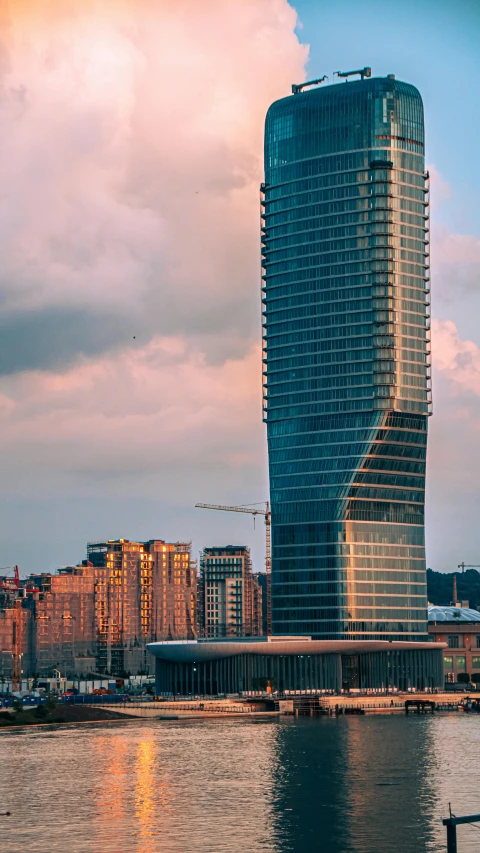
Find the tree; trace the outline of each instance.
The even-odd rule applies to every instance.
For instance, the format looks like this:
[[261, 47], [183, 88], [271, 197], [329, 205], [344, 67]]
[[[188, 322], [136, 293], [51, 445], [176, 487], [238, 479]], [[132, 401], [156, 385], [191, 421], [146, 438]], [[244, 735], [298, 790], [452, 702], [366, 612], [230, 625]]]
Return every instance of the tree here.
[[470, 681], [470, 675], [467, 673], [458, 673], [457, 678], [457, 682], [460, 683], [469, 683]]
[[476, 684], [480, 683], [480, 673], [473, 673], [471, 676], [471, 681]]

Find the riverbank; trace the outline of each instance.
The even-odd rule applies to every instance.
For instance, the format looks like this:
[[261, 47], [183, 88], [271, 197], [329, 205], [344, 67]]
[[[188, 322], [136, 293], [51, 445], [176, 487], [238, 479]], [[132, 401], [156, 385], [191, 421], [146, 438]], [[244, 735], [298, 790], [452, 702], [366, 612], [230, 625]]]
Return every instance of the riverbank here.
[[4, 711], [0, 713], [0, 730], [21, 726], [63, 724], [86, 722], [96, 722], [112, 720], [125, 720], [129, 715], [94, 705], [60, 705], [48, 710], [43, 705], [38, 708], [29, 708], [19, 711], [8, 712]]

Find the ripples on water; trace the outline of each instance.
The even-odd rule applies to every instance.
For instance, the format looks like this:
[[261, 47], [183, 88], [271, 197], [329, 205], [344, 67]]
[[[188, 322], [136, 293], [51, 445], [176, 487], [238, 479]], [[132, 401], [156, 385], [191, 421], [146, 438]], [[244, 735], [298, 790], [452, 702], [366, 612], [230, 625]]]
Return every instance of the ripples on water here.
[[[480, 813], [480, 774], [478, 768], [480, 717], [457, 716], [442, 717], [402, 717], [286, 718], [279, 721], [211, 720], [117, 723], [48, 729], [25, 729], [0, 733], [0, 809], [11, 809], [12, 817], [0, 817], [0, 849], [5, 853], [254, 853], [434, 853], [446, 849], [441, 817], [446, 815], [449, 800], [456, 814]], [[480, 850], [480, 829], [459, 827], [459, 852], [470, 853]]]

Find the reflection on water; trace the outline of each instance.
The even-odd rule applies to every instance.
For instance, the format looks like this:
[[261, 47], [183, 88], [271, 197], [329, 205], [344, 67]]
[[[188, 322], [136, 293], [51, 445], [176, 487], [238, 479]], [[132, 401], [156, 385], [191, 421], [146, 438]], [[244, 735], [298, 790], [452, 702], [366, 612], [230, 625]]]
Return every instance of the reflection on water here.
[[[217, 720], [115, 723], [42, 730], [37, 728], [0, 733], [0, 803], [12, 811], [12, 818], [0, 817], [0, 849], [6, 853], [28, 850], [36, 853], [184, 853], [370, 853], [438, 853], [446, 848], [442, 820], [450, 800], [456, 813], [480, 812], [480, 782], [477, 758], [480, 745], [480, 718], [455, 715], [444, 717], [346, 717], [337, 719]], [[480, 831], [464, 826], [459, 831], [459, 850], [466, 853], [480, 850]]]
[[[156, 794], [155, 783], [156, 744], [151, 736], [147, 739], [143, 740], [137, 745], [135, 770], [136, 774], [135, 801], [135, 812], [138, 823], [138, 853], [154, 853], [156, 845], [155, 838], [156, 834], [155, 811]], [[164, 809], [166, 804], [162, 804]]]

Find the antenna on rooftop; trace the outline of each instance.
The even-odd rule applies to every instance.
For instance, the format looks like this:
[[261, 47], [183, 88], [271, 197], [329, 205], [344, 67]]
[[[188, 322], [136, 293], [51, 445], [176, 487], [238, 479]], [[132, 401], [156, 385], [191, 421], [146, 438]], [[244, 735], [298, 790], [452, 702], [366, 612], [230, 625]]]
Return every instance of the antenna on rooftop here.
[[325, 75], [321, 78], [320, 78], [302, 83], [303, 84], [292, 84], [292, 91], [293, 95], [301, 93], [304, 88], [315, 85], [320, 85], [324, 81], [329, 79], [327, 75]]
[[362, 80], [366, 77], [367, 78], [371, 78], [371, 67], [365, 67], [361, 69], [345, 72], [337, 71], [333, 73], [340, 78], [347, 78], [354, 75], [360, 75]]

